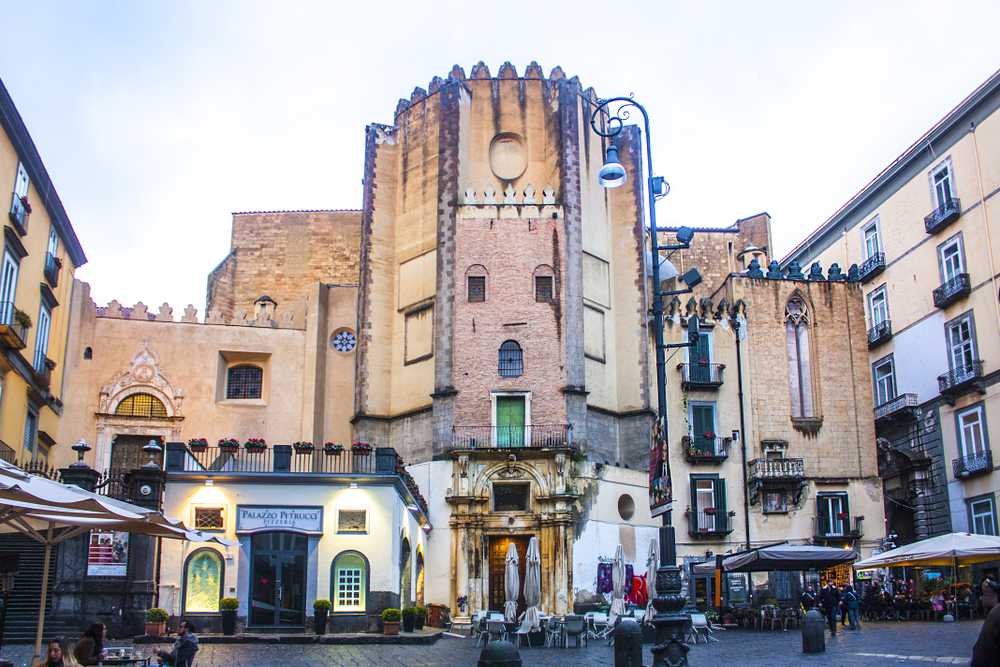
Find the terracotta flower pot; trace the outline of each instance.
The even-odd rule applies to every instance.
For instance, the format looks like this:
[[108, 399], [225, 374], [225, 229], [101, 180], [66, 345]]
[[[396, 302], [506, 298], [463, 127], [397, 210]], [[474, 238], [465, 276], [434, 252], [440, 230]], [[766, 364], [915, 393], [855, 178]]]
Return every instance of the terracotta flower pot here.
[[384, 635], [391, 636], [398, 635], [400, 627], [400, 621], [384, 621], [383, 624], [383, 631]]
[[165, 635], [166, 629], [166, 621], [161, 622], [146, 622], [144, 628], [145, 635], [152, 637], [161, 637]]

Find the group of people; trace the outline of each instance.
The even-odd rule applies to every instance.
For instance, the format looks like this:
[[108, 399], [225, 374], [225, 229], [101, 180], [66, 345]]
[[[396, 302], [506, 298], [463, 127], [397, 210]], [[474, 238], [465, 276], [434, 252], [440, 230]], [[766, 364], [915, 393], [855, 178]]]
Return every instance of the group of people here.
[[[53, 639], [48, 642], [45, 658], [38, 663], [38, 667], [86, 667], [99, 664], [107, 655], [104, 643], [107, 638], [107, 627], [102, 623], [93, 623], [74, 644], [66, 640]], [[179, 626], [176, 640], [170, 651], [162, 650], [155, 651], [161, 665], [172, 667], [192, 667], [194, 658], [199, 647], [194, 625], [185, 619]]]
[[835, 636], [837, 632], [837, 619], [850, 630], [856, 630], [860, 629], [859, 614], [861, 599], [852, 585], [846, 584], [839, 588], [832, 582], [828, 580], [818, 593], [811, 586], [807, 586], [801, 597], [801, 604], [807, 611], [818, 605], [823, 614], [826, 618], [831, 634]]

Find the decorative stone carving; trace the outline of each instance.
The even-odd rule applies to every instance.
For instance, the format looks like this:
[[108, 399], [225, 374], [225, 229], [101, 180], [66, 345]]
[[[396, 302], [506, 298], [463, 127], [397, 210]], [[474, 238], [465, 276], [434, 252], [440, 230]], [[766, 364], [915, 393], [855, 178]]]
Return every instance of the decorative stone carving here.
[[841, 269], [837, 263], [832, 263], [828, 271], [828, 280], [833, 281], [842, 281], [846, 278], [843, 274]]
[[181, 319], [182, 322], [198, 323], [197, 314], [197, 310], [192, 304], [188, 304], [188, 306], [184, 309], [184, 313]]
[[748, 266], [747, 273], [748, 277], [754, 279], [763, 279], [764, 275], [759, 262], [756, 258], [751, 260]]
[[520, 204], [517, 198], [517, 194], [513, 187], [509, 183], [504, 192], [504, 205], [516, 205]]
[[484, 193], [483, 204], [488, 205], [493, 205], [497, 204], [496, 192], [494, 187], [491, 185], [489, 185], [485, 188]]
[[821, 267], [819, 262], [813, 262], [811, 266], [809, 271], [808, 278], [811, 281], [821, 281], [825, 280]]
[[774, 279], [778, 280], [783, 279], [783, 275], [780, 269], [780, 265], [776, 260], [772, 260], [768, 266], [768, 271], [766, 275], [766, 279]]
[[787, 278], [793, 280], [804, 280], [805, 278], [801, 271], [801, 268], [799, 264], [796, 260], [792, 260], [788, 265], [787, 274]]
[[536, 195], [534, 187], [530, 183], [525, 187], [524, 194], [523, 203], [526, 205], [532, 205], [537, 204]]
[[131, 319], [141, 320], [148, 320], [148, 308], [142, 301], [138, 301], [133, 307], [131, 314]]
[[466, 188], [463, 198], [463, 204], [468, 205], [477, 205], [478, 203], [475, 190], [472, 188]]
[[505, 181], [511, 181], [520, 177], [525, 172], [527, 165], [527, 150], [523, 139], [520, 135], [510, 132], [501, 132], [495, 136], [491, 142], [489, 150], [489, 162], [491, 170], [496, 177]]
[[543, 205], [556, 205], [555, 192], [551, 186], [547, 185], [543, 189]]
[[159, 308], [156, 318], [157, 321], [173, 321], [173, 309], [168, 303], [164, 302]]
[[108, 304], [105, 311], [105, 317], [114, 318], [122, 318], [123, 316], [121, 308], [121, 304], [116, 300], [111, 300]]
[[122, 370], [107, 384], [100, 390], [99, 413], [112, 414], [118, 403], [128, 395], [139, 392], [152, 394], [163, 403], [169, 416], [174, 417], [180, 416], [183, 392], [175, 388], [162, 374], [156, 358], [148, 346], [150, 341], [146, 340], [138, 354], [134, 357], [128, 368]]
[[860, 282], [860, 271], [858, 265], [854, 262], [849, 268], [847, 276], [847, 280], [850, 282]]

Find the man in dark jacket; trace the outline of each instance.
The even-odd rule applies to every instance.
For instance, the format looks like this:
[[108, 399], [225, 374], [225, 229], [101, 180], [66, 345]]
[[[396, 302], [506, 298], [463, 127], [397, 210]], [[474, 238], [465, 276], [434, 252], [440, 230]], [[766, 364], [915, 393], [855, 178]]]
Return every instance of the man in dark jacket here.
[[839, 608], [840, 598], [840, 594], [833, 582], [828, 580], [827, 584], [822, 590], [820, 598], [823, 612], [827, 619], [828, 625], [832, 636], [836, 636], [837, 619]]
[[195, 656], [198, 650], [198, 639], [194, 632], [194, 627], [192, 623], [186, 620], [181, 622], [178, 632], [178, 636], [171, 651], [156, 651], [161, 660], [161, 664], [173, 667], [191, 667]]
[[803, 608], [807, 612], [816, 605], [816, 596], [811, 585], [807, 585], [806, 589], [802, 593], [800, 597], [800, 601]]
[[994, 606], [988, 615], [982, 627], [978, 638], [973, 648], [973, 653], [970, 667], [994, 667], [1000, 663], [1000, 606]]

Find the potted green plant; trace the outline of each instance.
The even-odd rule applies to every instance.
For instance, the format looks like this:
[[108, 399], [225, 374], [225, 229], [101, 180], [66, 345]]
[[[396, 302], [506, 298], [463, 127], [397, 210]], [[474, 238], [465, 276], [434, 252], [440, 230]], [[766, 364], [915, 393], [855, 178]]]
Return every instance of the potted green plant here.
[[312, 442], [304, 441], [300, 441], [293, 443], [294, 452], [301, 454], [306, 454], [314, 452], [314, 446]]
[[191, 452], [202, 452], [206, 451], [208, 447], [208, 443], [207, 439], [203, 438], [193, 438], [188, 441], [188, 445]]
[[416, 616], [415, 614], [415, 622], [414, 626], [416, 630], [422, 630], [424, 626], [426, 619], [426, 608], [420, 604], [415, 607]]
[[146, 611], [145, 630], [145, 635], [152, 637], [161, 637], [165, 635], [166, 624], [169, 614], [165, 609], [159, 608], [152, 608]]
[[331, 442], [326, 442], [324, 445], [324, 450], [325, 454], [333, 456], [340, 456], [344, 450], [344, 446], [342, 444]]
[[414, 629], [416, 613], [414, 607], [404, 607], [401, 612], [402, 624], [402, 630], [405, 632], [412, 633]]
[[314, 628], [316, 636], [325, 634], [326, 630], [329, 611], [331, 608], [331, 604], [330, 600], [324, 599], [316, 599], [313, 605], [314, 613]]
[[263, 452], [266, 448], [266, 441], [261, 438], [249, 438], [244, 444], [245, 449], [250, 452]]
[[399, 609], [395, 608], [386, 608], [381, 613], [381, 617], [383, 624], [383, 634], [389, 636], [398, 635], [400, 623], [401, 613]]
[[223, 438], [218, 441], [218, 446], [220, 450], [229, 452], [233, 452], [239, 449], [240, 444], [239, 441], [234, 438]]
[[239, 599], [231, 597], [225, 597], [220, 600], [220, 608], [222, 619], [223, 635], [231, 636], [235, 634], [237, 613], [239, 605]]

